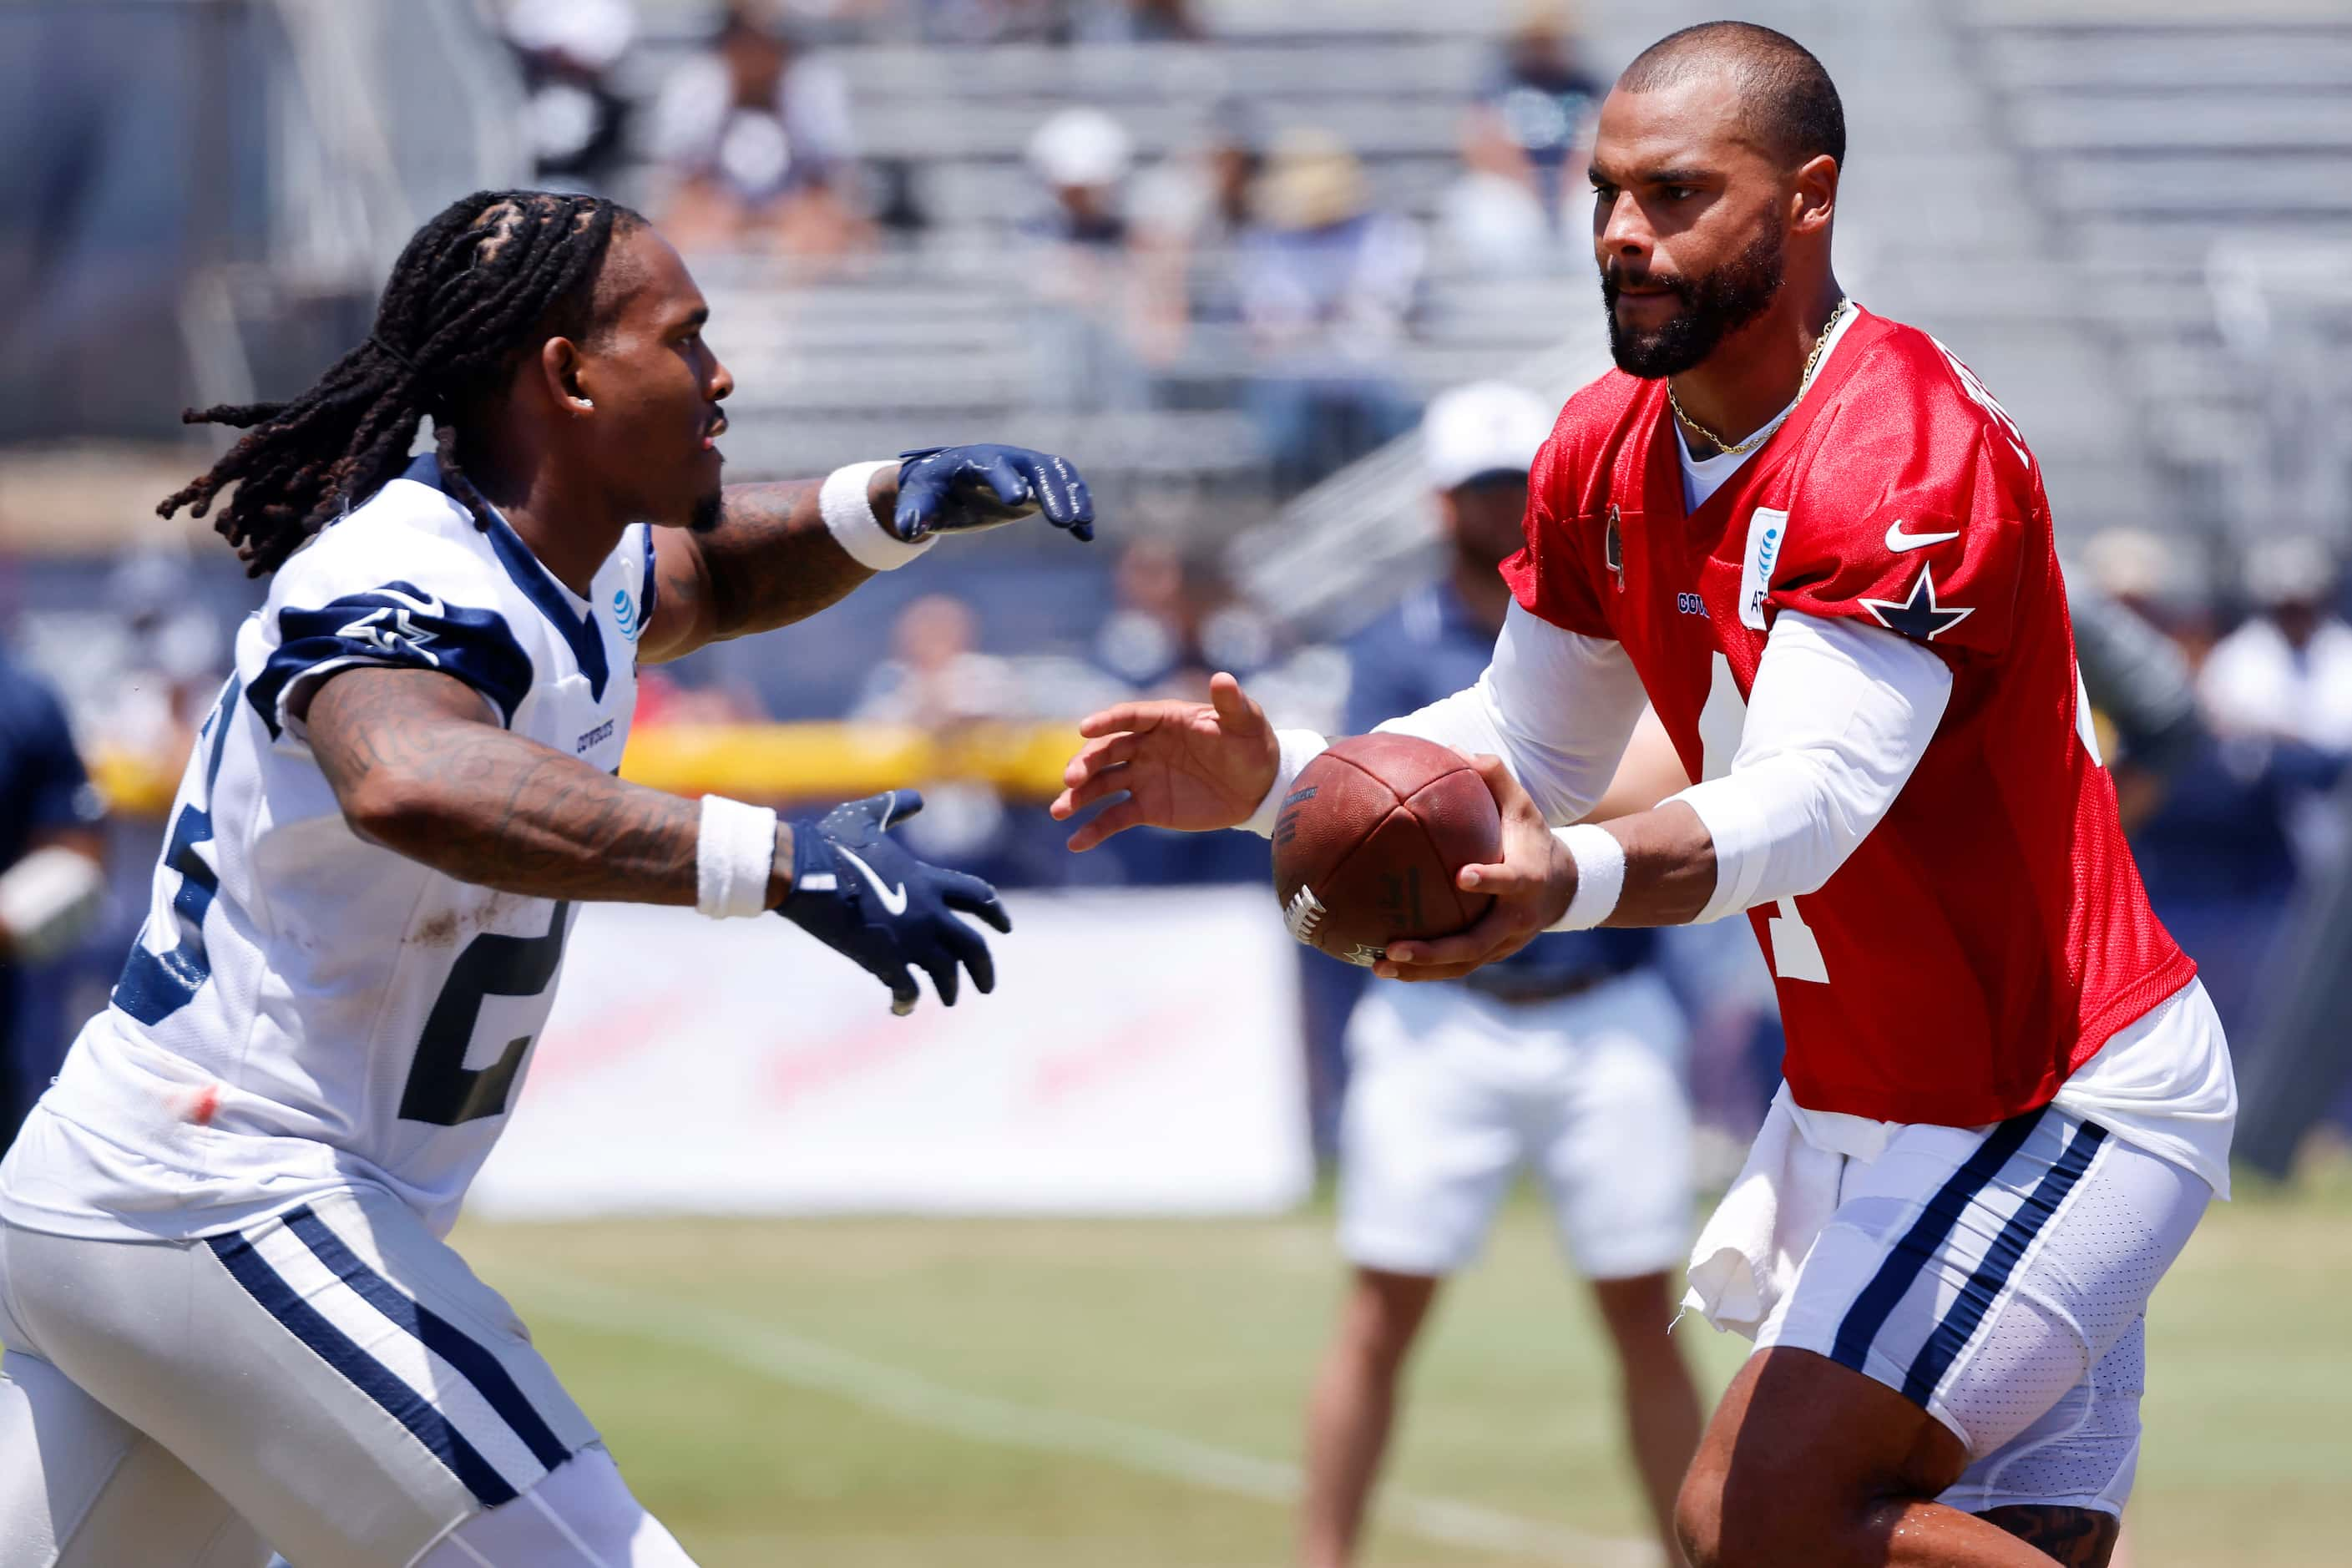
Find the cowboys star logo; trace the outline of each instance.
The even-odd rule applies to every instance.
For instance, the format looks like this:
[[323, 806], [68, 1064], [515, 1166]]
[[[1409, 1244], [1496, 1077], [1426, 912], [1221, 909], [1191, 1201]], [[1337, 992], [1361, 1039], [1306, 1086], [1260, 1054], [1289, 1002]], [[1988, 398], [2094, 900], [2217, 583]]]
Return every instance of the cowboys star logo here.
[[1931, 567], [1925, 563], [1906, 601], [1899, 602], [1865, 598], [1857, 600], [1883, 626], [1927, 642], [1974, 613], [1972, 607], [1948, 607], [1938, 605]]
[[394, 655], [406, 652], [437, 668], [442, 661], [425, 646], [439, 639], [436, 633], [414, 622], [411, 612], [438, 616], [444, 608], [437, 597], [415, 597], [388, 588], [379, 593], [396, 601], [341, 626], [337, 635]]

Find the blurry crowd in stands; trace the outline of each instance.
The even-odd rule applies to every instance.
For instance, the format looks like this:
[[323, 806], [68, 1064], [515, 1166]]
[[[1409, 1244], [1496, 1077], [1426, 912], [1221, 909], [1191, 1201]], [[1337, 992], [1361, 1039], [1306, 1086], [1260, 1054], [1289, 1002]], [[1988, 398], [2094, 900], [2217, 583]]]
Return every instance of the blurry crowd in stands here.
[[[1581, 62], [1564, 5], [1524, 3], [1461, 113], [1460, 167], [1426, 217], [1398, 210], [1342, 137], [1310, 124], [1270, 125], [1238, 100], [1206, 110], [1189, 145], [1143, 164], [1132, 132], [1112, 107], [1041, 107], [1026, 145], [1027, 209], [1005, 226], [1033, 289], [1035, 400], [1042, 408], [1134, 413], [1182, 401], [1183, 381], [1169, 372], [1202, 363], [1234, 368], [1276, 489], [1294, 492], [1412, 426], [1419, 401], [1396, 369], [1394, 349], [1412, 333], [1433, 265], [1464, 275], [1526, 276], [1558, 270], [1577, 253], [1578, 153], [1605, 83]], [[512, 0], [505, 24], [530, 95], [526, 117], [541, 182], [605, 190], [642, 203], [684, 251], [776, 253], [805, 277], [919, 238], [933, 227], [908, 163], [860, 158], [850, 86], [826, 47], [844, 43], [1213, 44], [1194, 6], [1172, 0], [730, 0], [709, 37], [633, 101], [625, 86], [641, 25], [633, 0]]]

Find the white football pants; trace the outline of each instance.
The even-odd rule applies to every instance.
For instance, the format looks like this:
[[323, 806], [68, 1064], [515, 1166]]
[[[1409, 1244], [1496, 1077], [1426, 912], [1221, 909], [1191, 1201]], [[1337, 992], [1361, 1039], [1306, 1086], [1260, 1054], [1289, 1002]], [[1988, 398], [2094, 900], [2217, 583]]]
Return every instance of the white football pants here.
[[230, 1234], [186, 1242], [95, 1240], [0, 1227], [0, 1568], [261, 1568], [274, 1545], [295, 1568], [691, 1568], [690, 1559], [639, 1504], [508, 1305], [404, 1205], [378, 1189], [352, 1188]]

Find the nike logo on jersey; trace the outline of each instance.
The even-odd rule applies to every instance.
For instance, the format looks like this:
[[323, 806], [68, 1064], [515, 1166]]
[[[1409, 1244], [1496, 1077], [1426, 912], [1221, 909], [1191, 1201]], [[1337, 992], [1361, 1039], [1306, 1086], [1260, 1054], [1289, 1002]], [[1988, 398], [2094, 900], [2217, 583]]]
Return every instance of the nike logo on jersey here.
[[895, 917], [904, 913], [908, 905], [908, 896], [903, 884], [887, 889], [873, 868], [853, 851], [844, 847], [836, 846], [837, 852], [856, 868], [871, 887], [887, 912]]
[[1898, 553], [1927, 547], [1959, 537], [1959, 531], [1934, 533], [1906, 534], [1901, 531], [1903, 524], [1899, 519], [1889, 525], [1885, 536], [1885, 545], [1889, 552]]
[[1919, 578], [1915, 582], [1906, 601], [1896, 602], [1864, 598], [1857, 600], [1883, 626], [1927, 642], [1973, 614], [1973, 607], [1950, 608], [1938, 605], [1931, 567], [1924, 564]]

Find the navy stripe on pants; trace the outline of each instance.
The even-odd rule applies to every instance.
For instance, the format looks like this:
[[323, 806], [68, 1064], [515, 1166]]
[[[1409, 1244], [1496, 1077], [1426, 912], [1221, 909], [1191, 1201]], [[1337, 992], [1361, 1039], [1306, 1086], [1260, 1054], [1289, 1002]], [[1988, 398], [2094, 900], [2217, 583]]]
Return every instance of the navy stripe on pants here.
[[1954, 1229], [1969, 1202], [1992, 1182], [2039, 1124], [2045, 1111], [2046, 1107], [2000, 1123], [1930, 1200], [1850, 1308], [1832, 1343], [1832, 1360], [1856, 1372], [1864, 1371], [1869, 1348], [1897, 1304]]
[[485, 1508], [513, 1500], [517, 1491], [443, 1414], [387, 1367], [357, 1345], [300, 1297], [243, 1236], [229, 1235], [208, 1238], [208, 1246], [247, 1294], [316, 1354], [394, 1417], [446, 1466]]
[[509, 1425], [543, 1467], [551, 1469], [568, 1460], [571, 1453], [531, 1405], [493, 1352], [370, 1269], [307, 1205], [285, 1215], [288, 1225], [325, 1267], [394, 1323], [403, 1329], [462, 1374]]
[[1967, 1282], [1954, 1304], [1920, 1351], [1908, 1372], [1902, 1392], [1923, 1408], [1985, 1317], [2034, 1237], [2040, 1233], [2080, 1180], [2106, 1135], [2103, 1128], [2086, 1121], [2079, 1126], [2057, 1161], [2053, 1163], [1994, 1240], [1983, 1261]]

